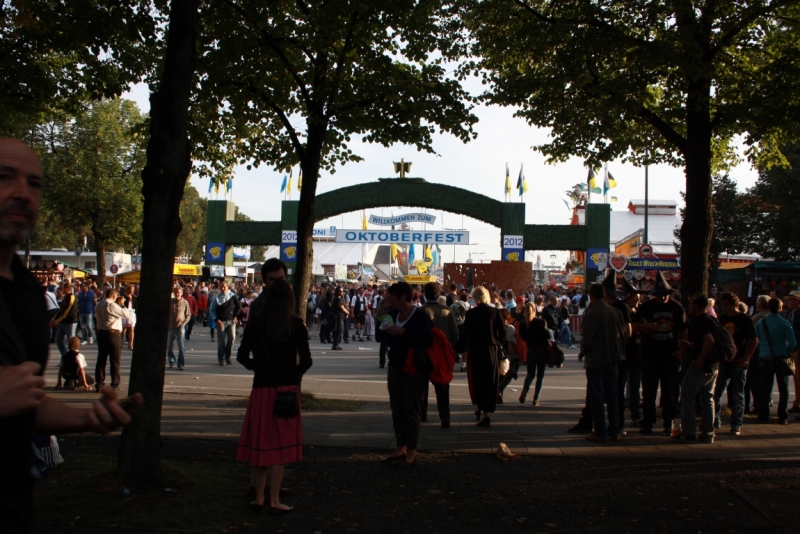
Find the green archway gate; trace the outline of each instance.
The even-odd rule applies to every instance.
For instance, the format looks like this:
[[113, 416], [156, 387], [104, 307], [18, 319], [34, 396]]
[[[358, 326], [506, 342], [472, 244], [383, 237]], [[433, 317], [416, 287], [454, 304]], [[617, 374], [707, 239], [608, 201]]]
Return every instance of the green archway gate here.
[[[315, 206], [315, 222], [345, 213], [384, 207], [409, 206], [441, 210], [468, 216], [500, 228], [502, 236], [524, 236], [524, 250], [593, 250], [608, 251], [610, 236], [610, 206], [606, 204], [587, 204], [586, 209], [586, 225], [525, 225], [525, 204], [499, 201], [464, 189], [442, 184], [428, 183], [422, 179], [406, 178], [402, 179], [384, 179], [343, 188], [317, 196]], [[282, 221], [263, 221], [241, 222], [233, 221], [234, 205], [231, 201], [213, 200], [208, 203], [206, 262], [211, 265], [233, 265], [233, 245], [281, 245], [282, 232], [297, 229], [297, 201], [282, 201]], [[587, 268], [586, 281], [595, 280], [599, 271]], [[213, 249], [218, 249], [218, 254], [212, 254]]]

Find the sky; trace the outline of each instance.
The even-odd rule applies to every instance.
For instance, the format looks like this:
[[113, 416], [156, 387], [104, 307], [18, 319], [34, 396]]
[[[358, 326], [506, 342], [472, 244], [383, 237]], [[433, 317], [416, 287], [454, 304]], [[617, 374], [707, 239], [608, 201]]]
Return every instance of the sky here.
[[[499, 200], [504, 200], [505, 168], [507, 162], [511, 173], [512, 201], [517, 203], [520, 198], [514, 187], [522, 164], [529, 189], [522, 199], [526, 204], [526, 224], [568, 224], [572, 213], [564, 204], [565, 192], [586, 179], [587, 171], [579, 157], [557, 164], [547, 164], [543, 155], [531, 149], [548, 141], [548, 130], [529, 126], [524, 120], [513, 116], [514, 109], [495, 106], [479, 106], [473, 111], [480, 121], [473, 127], [479, 136], [467, 144], [450, 135], [434, 135], [433, 147], [437, 154], [418, 152], [411, 146], [398, 144], [388, 147], [360, 142], [354, 137], [350, 146], [364, 161], [339, 166], [334, 174], [321, 173], [318, 184], [318, 194], [360, 183], [375, 181], [380, 177], [394, 176], [392, 162], [404, 159], [413, 163], [409, 176], [425, 178], [429, 182], [460, 187]], [[255, 220], [280, 220], [280, 204], [284, 197], [280, 190], [284, 174], [264, 166], [247, 172], [245, 167], [236, 168], [231, 198], [243, 212]], [[438, 218], [428, 229], [465, 228], [470, 231], [470, 246], [443, 247], [442, 261], [464, 262], [470, 255], [475, 262], [500, 259], [500, 230], [486, 223], [456, 214], [429, 210]], [[626, 210], [630, 199], [644, 198], [644, 168], [618, 162], [608, 162], [608, 168], [619, 185], [609, 193], [619, 199], [611, 205], [613, 210]], [[649, 169], [650, 200], [673, 200], [682, 205], [680, 192], [686, 190], [683, 169], [657, 164]], [[757, 179], [757, 172], [745, 161], [733, 169], [730, 174], [741, 190], [751, 187]], [[318, 222], [316, 226], [361, 229], [361, 213], [357, 212]], [[144, 84], [137, 84], [124, 97], [135, 101], [144, 112], [149, 111], [148, 90]], [[546, 265], [551, 263], [551, 255], [556, 254], [555, 262], [562, 265], [568, 257], [566, 252], [528, 251], [525, 260], [534, 261], [539, 254]], [[423, 211], [409, 206], [403, 207], [367, 210], [366, 215], [390, 215]], [[212, 199], [223, 197], [208, 193], [208, 181], [192, 176], [191, 182], [203, 196]], [[296, 188], [297, 168], [294, 168], [295, 184], [291, 199], [300, 199]], [[593, 201], [602, 199], [593, 194]]]

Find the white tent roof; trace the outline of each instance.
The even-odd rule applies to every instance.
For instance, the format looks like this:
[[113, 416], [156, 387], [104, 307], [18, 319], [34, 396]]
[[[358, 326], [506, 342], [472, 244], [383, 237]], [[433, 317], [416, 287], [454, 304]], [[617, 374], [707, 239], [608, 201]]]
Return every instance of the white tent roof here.
[[[674, 230], [680, 227], [682, 221], [678, 215], [651, 215], [648, 219], [648, 238], [656, 253], [675, 254], [673, 243], [675, 242]], [[641, 229], [644, 228], [644, 216], [635, 214], [627, 211], [612, 211], [610, 222], [610, 242], [613, 251], [613, 245]]]
[[[373, 264], [379, 245], [377, 244], [356, 244], [315, 241], [313, 242], [314, 256], [312, 274], [319, 276], [326, 274], [322, 269], [322, 265], [333, 265], [340, 264], [354, 266], [362, 262], [366, 264]], [[278, 258], [280, 254], [280, 248], [276, 246], [270, 246], [265, 255], [265, 259]]]

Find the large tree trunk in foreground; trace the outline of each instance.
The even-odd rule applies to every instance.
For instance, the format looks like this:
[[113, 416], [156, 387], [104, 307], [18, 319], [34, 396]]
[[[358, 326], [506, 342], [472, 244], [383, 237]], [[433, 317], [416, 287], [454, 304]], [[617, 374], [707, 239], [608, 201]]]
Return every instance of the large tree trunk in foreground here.
[[147, 152], [147, 163], [142, 173], [144, 202], [141, 288], [137, 316], [135, 353], [132, 361], [129, 393], [140, 392], [144, 397], [144, 408], [134, 415], [132, 423], [123, 430], [119, 459], [119, 467], [125, 483], [130, 486], [149, 486], [159, 483], [161, 475], [160, 429], [171, 284], [177, 237], [181, 230], [180, 204], [191, 167], [191, 147], [188, 136], [190, 96], [195, 68], [198, 0], [172, 0], [170, 9], [166, 56], [158, 91], [151, 94], [151, 129]]
[[294, 276], [293, 289], [295, 293], [296, 312], [305, 321], [306, 298], [309, 288], [313, 265], [313, 248], [312, 237], [315, 220], [314, 216], [316, 192], [319, 173], [322, 150], [327, 130], [327, 122], [319, 124], [309, 120], [305, 157], [300, 161], [303, 173], [303, 185], [298, 207], [297, 242], [297, 260]]
[[685, 160], [686, 188], [684, 220], [681, 229], [681, 294], [684, 299], [697, 292], [706, 292], [708, 283], [708, 259], [713, 229], [711, 161], [712, 151], [712, 133], [709, 104], [710, 98], [710, 86], [707, 80], [700, 80], [690, 85], [687, 101], [687, 141], [684, 156]]

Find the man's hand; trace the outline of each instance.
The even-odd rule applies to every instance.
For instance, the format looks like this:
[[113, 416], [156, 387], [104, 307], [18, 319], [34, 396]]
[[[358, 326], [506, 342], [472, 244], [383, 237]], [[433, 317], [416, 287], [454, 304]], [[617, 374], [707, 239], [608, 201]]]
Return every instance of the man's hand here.
[[95, 432], [101, 434], [106, 434], [122, 426], [129, 424], [131, 420], [129, 413], [132, 413], [142, 406], [143, 402], [142, 396], [138, 393], [133, 396], [133, 406], [127, 412], [119, 405], [116, 393], [110, 386], [103, 386], [100, 390], [102, 398], [94, 401], [91, 409], [86, 410], [86, 419], [85, 430]]
[[43, 389], [45, 382], [44, 378], [36, 375], [41, 371], [41, 365], [34, 362], [25, 362], [16, 366], [0, 367], [0, 417], [12, 417], [38, 408], [41, 397], [45, 394]]
[[220, 331], [221, 330], [222, 330], [224, 326], [221, 320], [216, 320], [215, 323]]

